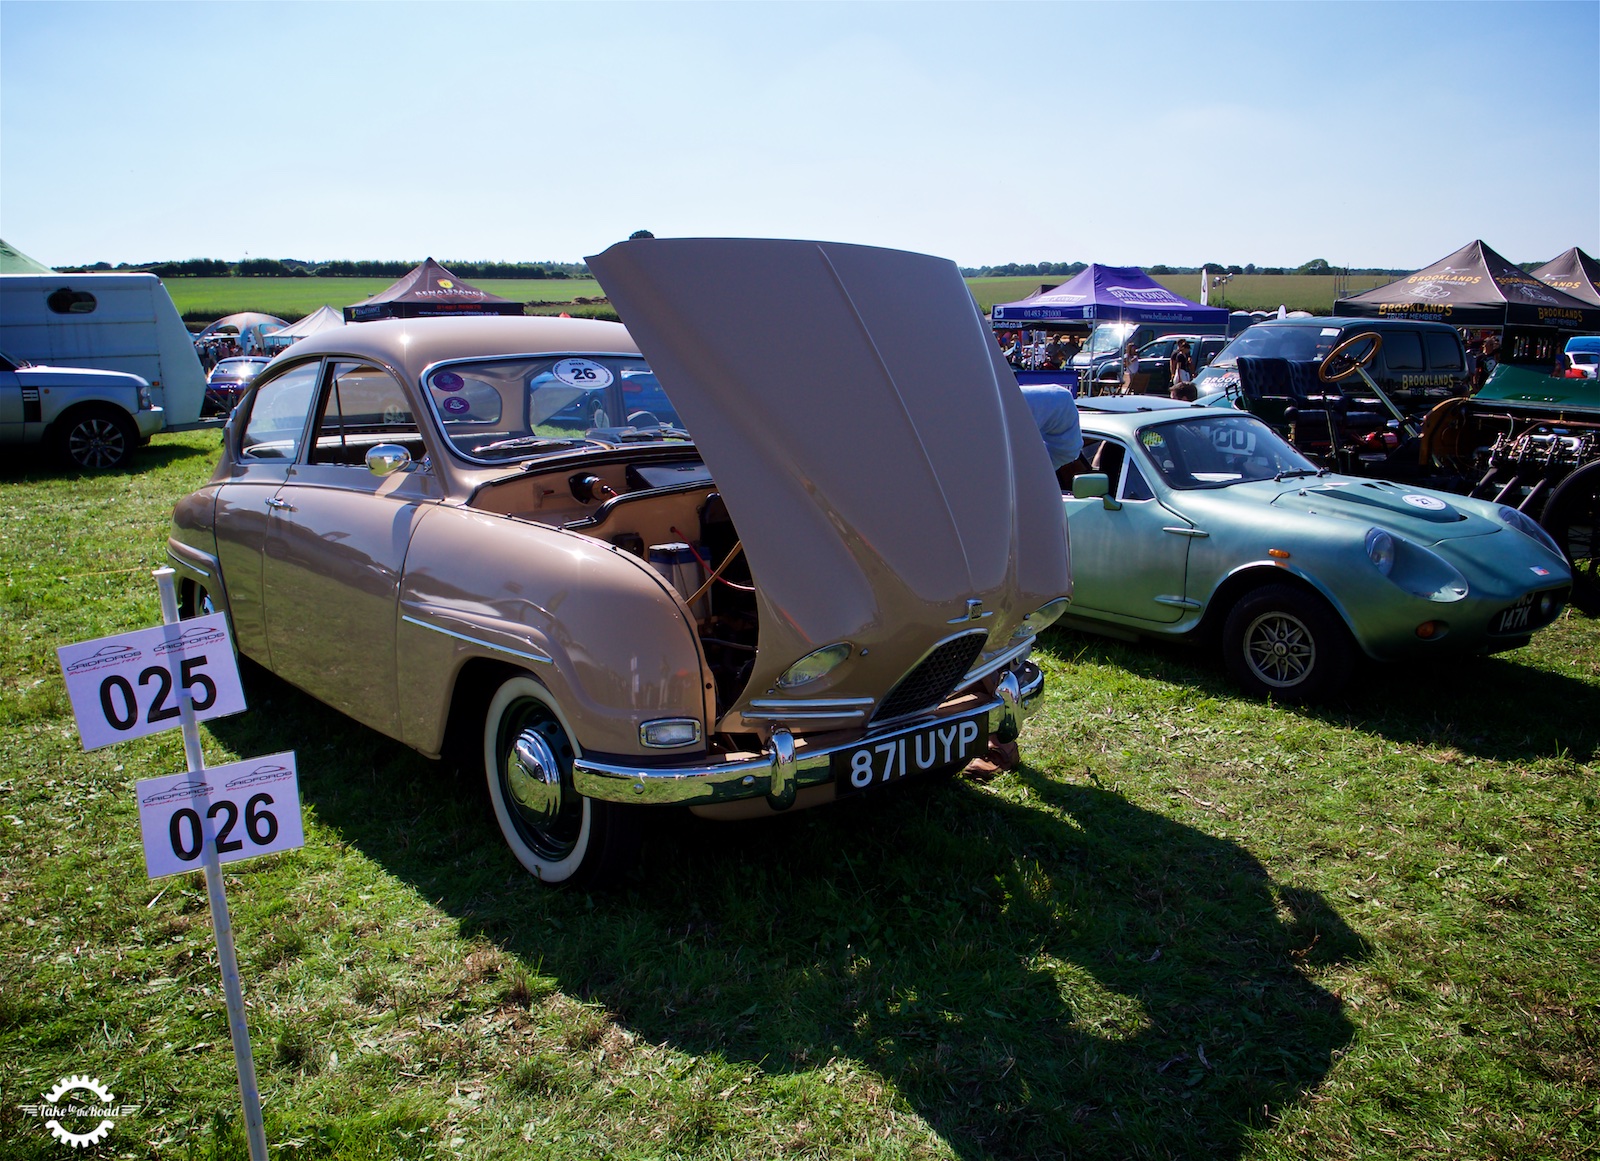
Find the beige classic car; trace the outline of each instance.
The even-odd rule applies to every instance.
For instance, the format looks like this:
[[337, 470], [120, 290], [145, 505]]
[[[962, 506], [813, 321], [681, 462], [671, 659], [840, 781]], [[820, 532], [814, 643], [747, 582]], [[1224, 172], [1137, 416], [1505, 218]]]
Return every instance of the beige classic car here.
[[[808, 241], [642, 239], [619, 244], [588, 262], [629, 326], [589, 320], [489, 317], [370, 322], [312, 336], [275, 360], [234, 411], [213, 480], [177, 505], [169, 548], [186, 611], [225, 610], [239, 651], [325, 703], [429, 756], [469, 753], [483, 765], [494, 816], [518, 861], [544, 882], [599, 883], [633, 864], [642, 810], [677, 804], [714, 818], [742, 818], [806, 806], [968, 764], [992, 741], [1010, 741], [1043, 689], [1029, 654], [1038, 632], [1060, 615], [1070, 585], [1062, 504], [1038, 430], [953, 264], [919, 254]], [[599, 414], [649, 420], [650, 426], [588, 428]]]

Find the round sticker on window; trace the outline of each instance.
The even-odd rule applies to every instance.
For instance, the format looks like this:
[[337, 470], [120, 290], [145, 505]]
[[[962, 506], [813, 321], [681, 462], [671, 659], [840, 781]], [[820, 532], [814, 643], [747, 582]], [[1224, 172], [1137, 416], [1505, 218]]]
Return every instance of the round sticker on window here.
[[556, 362], [551, 372], [559, 381], [569, 386], [591, 389], [598, 389], [608, 387], [613, 382], [613, 374], [607, 367], [591, 360], [576, 358], [569, 358]]
[[1441, 500], [1431, 496], [1416, 494], [1407, 494], [1402, 497], [1403, 502], [1423, 510], [1434, 511], [1439, 511], [1446, 508], [1446, 504]]
[[440, 405], [443, 410], [454, 415], [462, 415], [470, 410], [470, 404], [465, 398], [458, 396], [451, 396], [441, 401]]
[[464, 380], [456, 373], [445, 371], [434, 376], [431, 382], [433, 387], [441, 391], [452, 392], [460, 390], [464, 385]]

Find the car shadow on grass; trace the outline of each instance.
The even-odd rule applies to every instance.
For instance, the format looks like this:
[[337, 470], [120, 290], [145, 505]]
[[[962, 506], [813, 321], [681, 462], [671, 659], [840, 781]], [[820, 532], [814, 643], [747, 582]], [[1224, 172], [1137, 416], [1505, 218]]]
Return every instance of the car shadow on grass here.
[[8, 447], [5, 456], [0, 458], [0, 482], [36, 482], [45, 480], [141, 474], [159, 469], [176, 462], [206, 455], [204, 450], [177, 443], [155, 442], [138, 450], [125, 466], [107, 471], [91, 472], [66, 463], [64, 459], [36, 446]]
[[1049, 770], [1024, 765], [990, 788], [950, 779], [756, 823], [713, 824], [676, 811], [656, 817], [638, 869], [620, 888], [590, 895], [542, 888], [520, 871], [494, 830], [479, 790], [274, 682], [249, 718], [210, 726], [241, 754], [298, 747], [302, 796], [320, 822], [458, 921], [464, 935], [487, 938], [568, 994], [600, 1006], [622, 1030], [697, 1058], [731, 1063], [772, 1079], [770, 1114], [803, 1125], [839, 1117], [825, 1106], [843, 1104], [858, 1131], [874, 1113], [863, 1092], [884, 1084], [965, 1157], [1240, 1155], [1254, 1130], [1317, 1088], [1354, 1031], [1340, 1001], [1316, 981], [1318, 970], [1365, 955], [1364, 944], [1320, 896], [1274, 881], [1246, 849]]
[[[1467, 755], [1501, 761], [1522, 761], [1562, 754], [1579, 763], [1593, 762], [1600, 751], [1600, 724], [1594, 687], [1580, 680], [1523, 663], [1521, 649], [1502, 654], [1385, 664], [1362, 659], [1342, 693], [1320, 704], [1279, 708], [1337, 727], [1350, 728], [1400, 743], [1453, 748]], [[1047, 639], [1060, 656], [1087, 663], [1114, 666], [1142, 679], [1189, 687], [1204, 696], [1232, 700], [1249, 700], [1228, 677], [1214, 651], [1174, 642], [1124, 643], [1086, 633], [1058, 629]]]

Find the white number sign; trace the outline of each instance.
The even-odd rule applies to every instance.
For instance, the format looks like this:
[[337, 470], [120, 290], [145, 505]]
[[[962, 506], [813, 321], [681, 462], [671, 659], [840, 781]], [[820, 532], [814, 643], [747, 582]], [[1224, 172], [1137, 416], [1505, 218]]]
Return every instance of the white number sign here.
[[85, 751], [181, 726], [179, 690], [188, 690], [197, 719], [204, 720], [245, 711], [246, 705], [224, 614], [218, 614], [61, 647], [57, 651]]
[[565, 385], [590, 389], [599, 389], [609, 386], [613, 380], [612, 372], [604, 365], [590, 360], [578, 358], [569, 358], [557, 362], [552, 369], [553, 376]]
[[304, 846], [295, 754], [287, 752], [193, 772], [142, 780], [137, 785], [140, 820], [148, 877], [152, 879], [201, 868], [205, 843], [211, 843], [221, 864]]

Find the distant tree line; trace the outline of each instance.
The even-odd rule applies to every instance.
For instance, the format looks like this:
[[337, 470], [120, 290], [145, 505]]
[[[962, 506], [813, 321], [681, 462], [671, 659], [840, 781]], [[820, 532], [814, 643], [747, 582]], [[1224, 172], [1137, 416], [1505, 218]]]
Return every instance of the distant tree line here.
[[[103, 262], [82, 266], [56, 268], [63, 272], [149, 272], [162, 278], [247, 276], [266, 277], [379, 277], [398, 278], [416, 267], [420, 261], [334, 260], [319, 262], [288, 258], [281, 259], [251, 258], [232, 263], [216, 259], [194, 258], [188, 260], [113, 265]], [[440, 264], [462, 279], [557, 279], [584, 278], [590, 276], [585, 263], [528, 263], [452, 260]]]
[[[1243, 265], [1212, 262], [1204, 264], [1213, 272], [1250, 275], [1323, 274], [1402, 276], [1412, 272], [1411, 268], [1401, 269], [1338, 267], [1319, 257], [1294, 268], [1248, 264]], [[1081, 262], [1048, 262], [962, 268], [961, 273], [966, 277], [998, 277], [1075, 276], [1087, 267]], [[1156, 264], [1145, 268], [1146, 273], [1152, 275], [1198, 275], [1203, 267]], [[1526, 264], [1527, 269], [1537, 267], [1538, 263]]]

